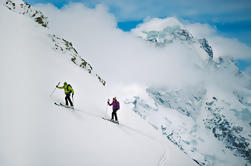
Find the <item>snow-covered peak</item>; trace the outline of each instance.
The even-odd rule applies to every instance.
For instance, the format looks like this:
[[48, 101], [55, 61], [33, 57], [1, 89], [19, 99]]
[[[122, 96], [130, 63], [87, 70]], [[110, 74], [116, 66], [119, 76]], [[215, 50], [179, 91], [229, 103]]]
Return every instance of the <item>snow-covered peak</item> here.
[[20, 4], [24, 4], [25, 2], [22, 0], [4, 0], [4, 2], [9, 2], [14, 3], [20, 5]]
[[161, 31], [165, 29], [167, 27], [179, 27], [184, 29], [184, 25], [179, 22], [175, 17], [171, 17], [163, 19], [157, 18], [153, 18], [155, 19], [149, 20], [149, 21], [139, 25], [136, 29], [134, 29], [135, 32], [150, 31]]
[[34, 19], [34, 21], [43, 26], [43, 27], [47, 27], [48, 25], [47, 17], [43, 15], [43, 13], [41, 11], [37, 10], [27, 3], [22, 1], [23, 0], [6, 0], [4, 4], [8, 9], [14, 12], [28, 16]]
[[172, 17], [170, 18], [161, 19], [159, 18], [155, 18], [137, 26], [138, 27], [134, 29], [133, 28], [132, 33], [139, 37], [143, 39], [154, 43], [158, 46], [163, 46], [169, 43], [172, 43], [176, 38], [180, 38], [182, 40], [192, 39], [193, 37], [189, 32], [185, 30], [185, 28], [176, 18]]
[[219, 165], [250, 165], [250, 119], [251, 115], [250, 92], [249, 87], [250, 78], [246, 77], [238, 68], [233, 58], [227, 56], [223, 56], [218, 58], [214, 57], [213, 49], [206, 38], [198, 38], [188, 31], [177, 19], [171, 18], [169, 19], [154, 19], [144, 23], [131, 31], [134, 35], [146, 41], [157, 48], [161, 48], [165, 47], [168, 52], [173, 44], [176, 48], [184, 50], [183, 53], [189, 55], [187, 51], [193, 51], [193, 55], [201, 58], [194, 62], [200, 71], [204, 71], [208, 78], [201, 82], [192, 86], [191, 85], [178, 89], [174, 89], [170, 87], [150, 87], [145, 90], [146, 94], [133, 97], [125, 103], [132, 105], [132, 110], [158, 130], [183, 151], [196, 161], [200, 165], [218, 166]]
[[182, 23], [179, 22], [176, 18], [172, 17], [170, 18], [161, 19], [159, 18], [155, 18], [138, 26], [134, 29], [132, 31], [133, 34], [147, 41], [148, 41], [158, 47], [164, 47], [169, 44], [174, 43], [176, 42], [181, 43], [191, 48], [200, 54], [201, 58], [205, 60], [213, 59], [213, 50], [209, 43], [205, 38], [201, 39], [198, 39], [191, 34]]
[[[159, 18], [154, 18], [137, 26], [137, 28], [133, 29], [132, 30], [133, 34], [134, 34], [137, 36], [149, 41], [154, 41], [154, 39], [156, 40], [155, 42], [166, 44], [166, 42], [172, 42], [170, 41], [174, 39], [174, 33], [181, 30], [185, 32], [187, 37], [189, 38], [193, 38], [191, 34], [186, 30], [184, 25], [179, 22], [176, 18], [172, 17], [168, 18], [161, 19]], [[181, 35], [176, 35], [177, 37], [181, 37], [182, 39]]]

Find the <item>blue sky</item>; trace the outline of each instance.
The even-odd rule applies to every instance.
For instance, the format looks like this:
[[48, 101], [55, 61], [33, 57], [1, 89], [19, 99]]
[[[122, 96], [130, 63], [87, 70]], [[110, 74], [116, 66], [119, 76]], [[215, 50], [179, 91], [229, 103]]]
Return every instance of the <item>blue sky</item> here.
[[[71, 2], [79, 2], [90, 8], [94, 8], [98, 4], [104, 4], [108, 9], [110, 13], [114, 14], [118, 22], [118, 27], [124, 31], [128, 31], [133, 28], [135, 28], [137, 24], [142, 23], [143, 19], [147, 17], [167, 17], [174, 16], [181, 20], [185, 20], [191, 23], [195, 23], [208, 24], [215, 27], [220, 35], [230, 38], [236, 38], [240, 41], [251, 47], [251, 0], [228, 0], [227, 2], [224, 0], [143, 0], [75, 0], [27, 0], [25, 1], [33, 5], [39, 3], [49, 3], [53, 4], [59, 8]], [[241, 69], [245, 69], [246, 67], [251, 66], [251, 61], [241, 61], [237, 63]]]

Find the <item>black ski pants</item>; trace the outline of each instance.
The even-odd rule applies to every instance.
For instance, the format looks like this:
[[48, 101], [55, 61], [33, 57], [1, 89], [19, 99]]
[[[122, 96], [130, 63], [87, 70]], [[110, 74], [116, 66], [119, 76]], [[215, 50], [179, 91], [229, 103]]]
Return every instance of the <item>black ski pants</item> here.
[[117, 110], [113, 110], [112, 115], [112, 120], [113, 120], [115, 116], [115, 120], [118, 121], [117, 114]]
[[71, 106], [73, 106], [73, 104], [71, 100], [70, 95], [72, 93], [67, 93], [69, 94], [66, 94], [65, 100], [67, 107], [68, 105], [68, 101], [69, 101]]

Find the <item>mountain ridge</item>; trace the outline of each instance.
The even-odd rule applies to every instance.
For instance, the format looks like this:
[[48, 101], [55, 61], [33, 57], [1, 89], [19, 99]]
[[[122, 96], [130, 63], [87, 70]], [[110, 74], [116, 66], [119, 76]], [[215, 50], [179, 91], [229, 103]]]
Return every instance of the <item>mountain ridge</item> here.
[[[66, 40], [61, 37], [57, 36], [54, 34], [50, 34], [50, 32], [48, 32], [48, 37], [51, 39], [52, 43], [52, 49], [61, 54], [65, 54], [65, 55], [69, 56], [69, 60], [79, 67], [84, 69], [90, 74], [97, 78], [102, 85], [104, 86], [106, 85], [106, 81], [99, 76], [99, 74], [98, 74], [93, 71], [93, 67], [84, 59], [79, 55], [75, 48], [74, 48], [72, 43]], [[32, 18], [33, 20], [44, 28], [48, 28], [49, 29], [48, 25], [49, 23], [46, 16], [40, 11], [35, 9], [29, 4], [20, 0], [6, 0], [4, 4], [8, 9], [16, 13]]]

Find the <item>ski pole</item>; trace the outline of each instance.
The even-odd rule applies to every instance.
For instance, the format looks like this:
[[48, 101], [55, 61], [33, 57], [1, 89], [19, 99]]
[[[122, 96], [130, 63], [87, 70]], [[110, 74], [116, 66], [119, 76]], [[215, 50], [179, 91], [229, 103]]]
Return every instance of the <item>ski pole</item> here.
[[107, 115], [108, 105], [106, 107], [106, 112], [105, 117], [107, 120]]
[[[105, 118], [107, 118], [107, 112], [108, 108], [108, 104], [107, 102], [106, 111]], [[108, 103], [110, 101], [108, 98]]]
[[55, 91], [57, 87], [60, 83], [59, 81], [56, 87], [55, 87], [53, 91], [50, 95], [50, 98], [52, 96]]

